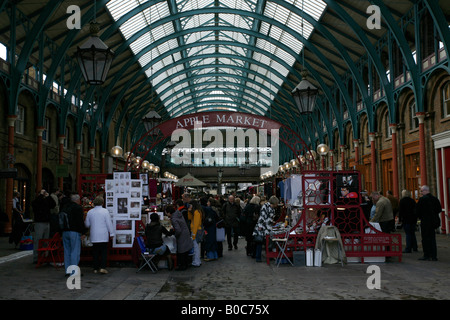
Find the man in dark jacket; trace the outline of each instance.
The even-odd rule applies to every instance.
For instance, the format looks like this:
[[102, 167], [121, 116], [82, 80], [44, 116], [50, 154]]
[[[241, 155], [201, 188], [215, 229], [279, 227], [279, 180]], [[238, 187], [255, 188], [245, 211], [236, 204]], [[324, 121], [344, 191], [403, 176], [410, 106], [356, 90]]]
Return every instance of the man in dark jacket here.
[[66, 276], [70, 276], [68, 269], [71, 265], [78, 266], [80, 258], [81, 248], [81, 241], [84, 237], [87, 230], [84, 223], [84, 215], [83, 210], [80, 204], [80, 196], [76, 193], [70, 194], [70, 201], [66, 203], [61, 209], [61, 211], [67, 213], [69, 222], [69, 230], [62, 231], [63, 244], [64, 248], [64, 261], [66, 273]]
[[[232, 250], [233, 246], [237, 250], [238, 239], [239, 235], [239, 224], [240, 226], [239, 218], [241, 215], [241, 209], [240, 205], [236, 204], [235, 200], [233, 195], [230, 195], [227, 202], [223, 205], [222, 210], [223, 217], [225, 222], [225, 229], [227, 236], [228, 250]], [[231, 239], [233, 235], [233, 245]]]
[[[172, 262], [170, 253], [170, 249], [165, 245], [162, 236], [170, 236], [174, 234], [173, 230], [171, 231], [167, 230], [164, 226], [161, 225], [159, 215], [156, 213], [152, 213], [150, 216], [151, 223], [147, 224], [145, 229], [146, 241], [147, 248], [150, 254], [156, 254], [159, 256], [166, 256], [168, 263], [168, 269], [172, 271]], [[157, 265], [159, 260], [156, 258], [155, 264]]]
[[411, 253], [413, 249], [413, 251], [418, 251], [417, 241], [415, 233], [417, 222], [416, 206], [416, 202], [412, 199], [409, 190], [402, 190], [402, 197], [399, 203], [399, 218], [405, 233], [406, 241], [406, 245], [403, 253]]
[[46, 190], [42, 189], [39, 193], [36, 198], [32, 203], [32, 207], [34, 215], [34, 236], [33, 259], [33, 263], [37, 263], [38, 257], [38, 250], [39, 240], [44, 239], [48, 239], [50, 234], [50, 223], [51, 211], [56, 205], [52, 197], [50, 197]]
[[423, 185], [420, 190], [423, 196], [419, 200], [416, 208], [417, 216], [421, 221], [421, 229], [422, 243], [424, 254], [424, 256], [418, 260], [437, 261], [437, 250], [435, 234], [435, 229], [440, 226], [440, 215], [442, 208], [439, 200], [429, 192], [429, 186]]

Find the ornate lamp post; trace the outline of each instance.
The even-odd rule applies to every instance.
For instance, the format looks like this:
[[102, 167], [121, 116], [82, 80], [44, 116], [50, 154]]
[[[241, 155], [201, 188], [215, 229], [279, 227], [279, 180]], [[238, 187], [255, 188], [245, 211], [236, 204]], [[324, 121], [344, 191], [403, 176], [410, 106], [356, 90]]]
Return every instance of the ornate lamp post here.
[[314, 109], [316, 100], [318, 93], [318, 89], [312, 84], [307, 80], [307, 71], [302, 71], [302, 80], [292, 92], [292, 96], [293, 96], [300, 114], [311, 114]]
[[[146, 132], [148, 132], [158, 125], [159, 124], [161, 120], [161, 116], [156, 112], [153, 110], [152, 110], [143, 117], [142, 119]], [[157, 132], [152, 132], [153, 135], [157, 134], [155, 133]]]
[[115, 53], [98, 37], [99, 27], [98, 23], [94, 21], [90, 25], [90, 30], [91, 36], [84, 44], [77, 48], [76, 56], [83, 75], [86, 82], [92, 85], [100, 85], [104, 83], [112, 62]]
[[116, 171], [118, 168], [118, 158], [119, 158], [123, 156], [123, 149], [119, 146], [113, 146], [110, 152], [112, 157], [116, 159]]
[[322, 170], [325, 170], [325, 158], [329, 151], [329, 147], [325, 144], [320, 144], [317, 148], [317, 153], [321, 156], [322, 164]]

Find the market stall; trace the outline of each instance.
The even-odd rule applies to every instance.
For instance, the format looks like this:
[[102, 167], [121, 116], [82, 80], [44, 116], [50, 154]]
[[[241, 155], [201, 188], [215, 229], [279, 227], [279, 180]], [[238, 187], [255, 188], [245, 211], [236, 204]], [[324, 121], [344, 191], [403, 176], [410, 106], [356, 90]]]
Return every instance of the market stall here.
[[281, 221], [275, 224], [271, 235], [266, 237], [266, 257], [268, 265], [271, 258], [276, 258], [279, 252], [276, 247], [272, 245], [272, 239], [283, 237], [288, 227], [289, 235], [287, 249], [288, 256], [293, 257], [293, 253], [315, 248], [319, 229], [325, 225], [331, 225], [336, 227], [339, 231], [346, 255], [351, 261], [364, 263], [366, 259], [371, 259], [375, 257], [398, 257], [400, 262], [402, 255], [401, 234], [387, 234], [377, 230], [375, 226], [368, 222], [361, 209], [360, 182], [360, 173], [356, 171], [309, 171], [296, 175], [292, 175], [284, 181], [284, 194], [286, 206], [286, 216], [285, 221]]
[[[115, 233], [113, 240], [109, 242], [108, 257], [108, 261], [131, 261], [133, 254], [133, 246], [135, 237], [144, 234], [145, 230], [145, 225], [149, 220], [149, 214], [153, 213], [156, 209], [155, 203], [148, 202], [146, 206], [144, 199], [148, 198], [156, 200], [156, 188], [153, 188], [152, 179], [148, 179], [147, 174], [142, 174], [127, 172], [115, 172], [111, 174], [98, 174], [80, 175], [81, 182], [79, 192], [83, 200], [82, 205], [86, 214], [92, 207], [91, 202], [95, 197], [100, 195], [104, 197], [105, 201], [105, 208], [109, 211]], [[89, 242], [89, 237], [82, 245], [81, 256], [81, 261], [92, 261], [92, 249]], [[173, 248], [173, 240], [167, 239], [170, 248]]]

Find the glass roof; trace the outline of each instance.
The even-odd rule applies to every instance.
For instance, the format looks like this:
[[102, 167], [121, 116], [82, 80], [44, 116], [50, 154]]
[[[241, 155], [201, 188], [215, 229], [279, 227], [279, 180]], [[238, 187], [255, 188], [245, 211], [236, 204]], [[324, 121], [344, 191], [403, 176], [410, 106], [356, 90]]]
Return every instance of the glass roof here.
[[[107, 3], [107, 8], [115, 22], [133, 10], [133, 16], [121, 24], [120, 30], [125, 40], [130, 41], [129, 47], [136, 56], [169, 115], [176, 116], [192, 112], [219, 110], [240, 111], [265, 115], [303, 48], [299, 36], [308, 39], [313, 31], [312, 25], [296, 13], [283, 6], [283, 3], [296, 7], [318, 21], [326, 8], [326, 4], [321, 0], [285, 0], [269, 1], [251, 0], [166, 0], [156, 1], [134, 0], [112, 0]], [[284, 44], [285, 51], [279, 44]], [[278, 25], [270, 21], [278, 21]], [[135, 35], [141, 31], [140, 37]]]

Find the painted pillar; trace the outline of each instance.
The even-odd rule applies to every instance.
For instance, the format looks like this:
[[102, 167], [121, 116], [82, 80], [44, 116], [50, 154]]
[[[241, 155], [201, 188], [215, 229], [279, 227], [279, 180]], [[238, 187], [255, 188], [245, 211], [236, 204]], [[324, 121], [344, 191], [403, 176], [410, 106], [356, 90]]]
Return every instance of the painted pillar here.
[[39, 193], [43, 186], [42, 183], [42, 134], [45, 129], [44, 127], [37, 127], [37, 151], [36, 172], [36, 193]]
[[94, 159], [95, 149], [94, 147], [90, 147], [90, 169], [91, 173], [93, 172], [94, 168]]
[[[5, 210], [8, 217], [8, 221], [5, 224], [4, 228], [4, 232], [8, 234], [12, 232], [12, 215], [13, 193], [13, 178], [6, 178], [6, 206]], [[9, 155], [14, 155], [14, 146], [15, 122], [18, 116], [14, 115], [7, 116], [8, 126], [8, 145], [7, 149]], [[9, 168], [13, 168], [14, 164], [10, 163], [8, 166]]]
[[359, 139], [355, 139], [353, 142], [354, 144], [355, 160], [355, 164], [358, 165], [360, 160], [359, 157]]
[[390, 126], [392, 137], [392, 159], [393, 181], [393, 193], [394, 197], [399, 198], [399, 184], [398, 165], [398, 158], [397, 139], [397, 135], [396, 131], [397, 127], [397, 124], [390, 124]]
[[341, 166], [342, 170], [345, 170], [346, 169], [345, 162], [345, 145], [341, 145], [340, 147], [341, 155]]
[[[65, 137], [66, 136], [63, 135], [59, 136], [59, 165], [63, 165], [64, 161], [64, 145]], [[63, 188], [63, 177], [58, 177], [58, 187], [62, 192]]]
[[80, 190], [81, 186], [80, 173], [81, 175], [81, 147], [82, 143], [81, 142], [77, 142], [76, 145], [76, 188], [77, 192]]
[[334, 151], [332, 150], [329, 151], [330, 159], [330, 164], [331, 170], [332, 170], [336, 169], [334, 167]]
[[429, 184], [427, 182], [427, 176], [426, 157], [427, 157], [425, 145], [425, 130], [424, 125], [425, 113], [423, 112], [418, 112], [420, 113], [416, 113], [416, 115], [419, 121], [419, 139], [420, 161], [420, 170], [421, 180], [420, 184], [421, 186]]
[[105, 170], [105, 160], [106, 152], [101, 152], [101, 173], [104, 173], [102, 174], [106, 173]]
[[372, 191], [377, 191], [377, 179], [376, 172], [377, 174], [376, 167], [376, 158], [375, 139], [375, 133], [369, 133], [369, 138], [371, 149], [371, 175]]

